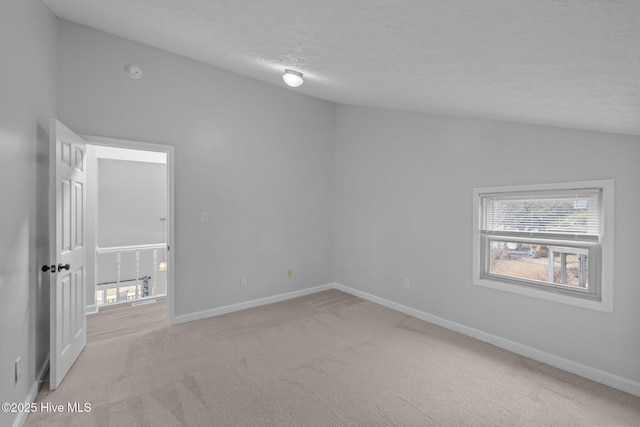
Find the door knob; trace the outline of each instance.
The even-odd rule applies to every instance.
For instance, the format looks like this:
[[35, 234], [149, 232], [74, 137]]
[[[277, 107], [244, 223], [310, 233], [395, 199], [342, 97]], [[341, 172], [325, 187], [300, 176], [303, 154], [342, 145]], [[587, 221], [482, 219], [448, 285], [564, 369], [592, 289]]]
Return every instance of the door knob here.
[[70, 268], [70, 264], [64, 264], [59, 263], [57, 267], [59, 272], [60, 271], [63, 270], [63, 269], [68, 271]]
[[46, 272], [50, 270], [51, 270], [52, 273], [55, 273], [56, 271], [56, 266], [54, 265], [48, 266], [50, 265], [43, 265], [41, 269], [43, 271], [41, 272]]

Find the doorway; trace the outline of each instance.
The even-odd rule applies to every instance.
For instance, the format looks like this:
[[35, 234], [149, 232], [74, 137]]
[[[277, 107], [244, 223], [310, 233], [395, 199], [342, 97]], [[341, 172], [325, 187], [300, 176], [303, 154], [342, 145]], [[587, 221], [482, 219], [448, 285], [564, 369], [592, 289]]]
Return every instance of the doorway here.
[[[49, 209], [50, 222], [49, 233], [50, 261], [41, 267], [42, 272], [53, 274], [50, 298], [50, 333], [49, 382], [51, 391], [57, 388], [86, 345], [87, 337], [87, 305], [96, 307], [96, 271], [97, 237], [95, 225], [96, 207], [88, 209], [87, 175], [96, 174], [97, 168], [87, 156], [87, 144], [99, 146], [164, 153], [164, 161], [166, 190], [163, 225], [165, 232], [160, 248], [164, 250], [160, 261], [155, 255], [156, 266], [166, 274], [166, 303], [164, 324], [173, 324], [175, 313], [174, 297], [175, 258], [172, 246], [175, 236], [173, 223], [174, 213], [174, 147], [164, 145], [106, 138], [78, 135], [58, 120], [53, 118], [50, 123], [49, 166]], [[143, 285], [133, 292], [140, 299], [152, 296], [153, 288], [149, 289], [149, 281], [143, 281]], [[126, 301], [130, 297], [128, 288], [121, 298]], [[93, 265], [92, 272], [88, 274], [89, 264]], [[102, 298], [106, 301], [108, 293], [104, 293]], [[116, 252], [125, 252], [121, 247]], [[140, 273], [140, 266], [134, 273]], [[95, 188], [90, 195], [95, 196]], [[116, 275], [121, 278], [121, 270]], [[135, 258], [140, 262], [140, 255]]]
[[174, 257], [172, 249], [173, 231], [173, 147], [164, 145], [82, 135], [87, 144], [87, 251], [87, 313], [92, 314], [88, 319], [88, 335], [113, 336], [120, 334], [133, 333], [172, 323], [174, 311], [173, 297]]

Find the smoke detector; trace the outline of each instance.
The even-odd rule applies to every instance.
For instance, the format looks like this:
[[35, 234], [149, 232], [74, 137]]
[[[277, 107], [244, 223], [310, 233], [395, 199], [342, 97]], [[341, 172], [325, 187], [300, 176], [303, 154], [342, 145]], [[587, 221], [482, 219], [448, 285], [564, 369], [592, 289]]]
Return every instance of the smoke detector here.
[[125, 68], [127, 72], [130, 77], [136, 79], [140, 79], [142, 76], [142, 71], [140, 67], [133, 65], [129, 65]]

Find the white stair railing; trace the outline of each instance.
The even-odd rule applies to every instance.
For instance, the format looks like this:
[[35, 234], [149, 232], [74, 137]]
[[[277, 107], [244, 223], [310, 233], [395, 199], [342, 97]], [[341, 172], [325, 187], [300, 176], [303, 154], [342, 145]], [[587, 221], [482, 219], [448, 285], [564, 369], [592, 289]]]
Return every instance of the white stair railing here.
[[[152, 274], [153, 286], [151, 290], [151, 295], [155, 295], [157, 287], [158, 257], [158, 251], [167, 249], [167, 243], [160, 243], [156, 244], [134, 245], [125, 246], [101, 247], [96, 247], [96, 255], [111, 254], [116, 254], [116, 282], [108, 282], [98, 283], [96, 287], [96, 300], [97, 305], [109, 304], [107, 293], [109, 289], [116, 289], [115, 297], [113, 302], [120, 302], [120, 289], [123, 282], [135, 281], [135, 300], [139, 299], [144, 296], [140, 285], [141, 266], [140, 257], [141, 252], [152, 251], [153, 261], [153, 270], [156, 274]], [[122, 280], [122, 253], [135, 253], [135, 265], [136, 271], [134, 279]]]

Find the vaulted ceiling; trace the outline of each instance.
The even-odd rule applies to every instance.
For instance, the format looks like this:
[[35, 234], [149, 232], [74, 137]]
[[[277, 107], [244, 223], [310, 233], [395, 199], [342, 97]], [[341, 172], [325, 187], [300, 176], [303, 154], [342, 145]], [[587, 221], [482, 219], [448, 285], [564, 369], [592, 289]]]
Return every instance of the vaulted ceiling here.
[[281, 77], [285, 67], [304, 72], [305, 84], [294, 91], [335, 102], [412, 111], [501, 120], [640, 135], [640, 0], [322, 0], [42, 0], [57, 16], [276, 85], [284, 85]]

